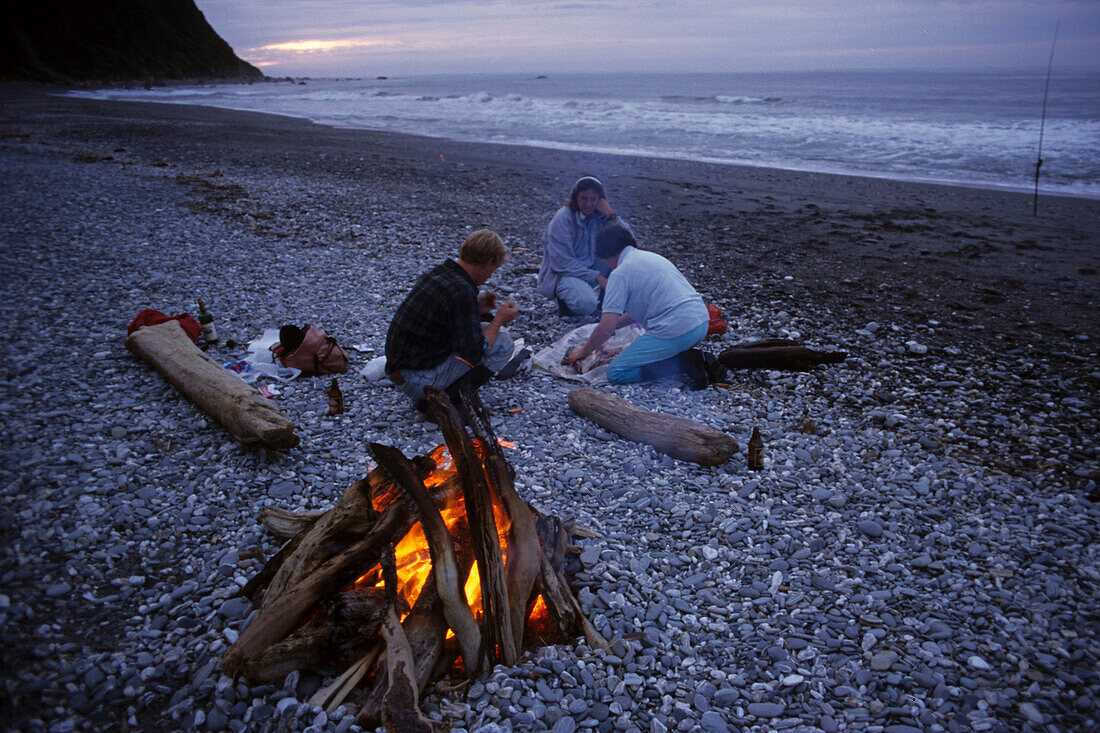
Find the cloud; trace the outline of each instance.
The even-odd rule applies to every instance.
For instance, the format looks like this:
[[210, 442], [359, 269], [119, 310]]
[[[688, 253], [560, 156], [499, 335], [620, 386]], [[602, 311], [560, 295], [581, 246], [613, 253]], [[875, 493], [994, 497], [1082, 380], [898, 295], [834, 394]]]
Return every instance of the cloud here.
[[212, 25], [246, 60], [265, 63], [269, 72], [296, 75], [354, 75], [364, 73], [422, 73], [508, 71], [753, 71], [820, 68], [994, 66], [1044, 66], [1055, 21], [1063, 21], [1059, 45], [1063, 63], [1100, 64], [1100, 10], [1097, 0], [800, 0], [564, 0], [557, 2], [530, 0], [196, 0]]
[[349, 39], [326, 40], [304, 40], [270, 44], [253, 49], [257, 51], [264, 51], [310, 53], [323, 52], [361, 48], [371, 48], [383, 46], [394, 46], [400, 44], [394, 41], [380, 39], [348, 38]]

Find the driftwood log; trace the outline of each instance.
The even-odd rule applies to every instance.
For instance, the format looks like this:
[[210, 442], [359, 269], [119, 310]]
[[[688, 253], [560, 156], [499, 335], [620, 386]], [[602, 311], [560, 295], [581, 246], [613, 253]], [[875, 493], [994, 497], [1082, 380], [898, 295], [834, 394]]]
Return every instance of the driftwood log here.
[[720, 465], [739, 449], [733, 437], [691, 419], [641, 409], [618, 397], [587, 387], [581, 387], [569, 391], [568, 404], [573, 411], [591, 419], [602, 427], [632, 441], [645, 443], [672, 457], [705, 465]]
[[784, 339], [770, 339], [759, 341], [736, 344], [720, 352], [717, 358], [721, 364], [731, 369], [766, 369], [790, 371], [806, 371], [819, 364], [841, 363], [847, 359], [847, 352], [831, 352], [815, 351], [795, 341]]
[[177, 321], [171, 320], [160, 324], [141, 327], [126, 338], [125, 345], [129, 350], [151, 364], [189, 400], [225, 427], [227, 431], [242, 443], [276, 450], [296, 447], [299, 441], [294, 424], [282, 414], [272, 401], [262, 396], [258, 391], [224, 368], [194, 345]]

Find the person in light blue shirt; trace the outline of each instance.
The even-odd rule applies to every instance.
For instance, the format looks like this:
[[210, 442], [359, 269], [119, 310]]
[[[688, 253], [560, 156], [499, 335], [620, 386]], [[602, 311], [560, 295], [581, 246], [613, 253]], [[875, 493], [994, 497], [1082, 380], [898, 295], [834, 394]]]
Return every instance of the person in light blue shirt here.
[[575, 183], [566, 204], [559, 209], [549, 224], [544, 235], [543, 257], [538, 277], [538, 292], [557, 301], [561, 315], [586, 316], [595, 314], [609, 273], [604, 263], [595, 256], [594, 245], [596, 233], [609, 224], [619, 226], [630, 232], [629, 226], [614, 211], [608, 201], [603, 184], [594, 177], [584, 176]]
[[606, 261], [609, 269], [601, 319], [585, 344], [571, 351], [568, 356], [570, 364], [586, 357], [598, 348], [620, 327], [636, 322], [645, 328], [645, 332], [613, 359], [607, 367], [608, 380], [614, 383], [629, 383], [669, 377], [683, 377], [694, 390], [707, 386], [707, 372], [702, 352], [694, 348], [705, 339], [710, 316], [701, 297], [672, 263], [658, 254], [637, 249], [632, 233], [622, 227], [606, 227], [598, 233], [595, 243], [595, 255]]

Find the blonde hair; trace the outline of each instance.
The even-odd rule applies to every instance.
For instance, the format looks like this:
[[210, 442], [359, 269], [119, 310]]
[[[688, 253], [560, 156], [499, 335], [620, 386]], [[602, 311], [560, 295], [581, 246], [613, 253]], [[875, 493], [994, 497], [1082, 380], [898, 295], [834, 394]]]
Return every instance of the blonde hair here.
[[470, 234], [460, 248], [459, 257], [462, 261], [469, 264], [478, 265], [491, 263], [495, 265], [501, 265], [505, 260], [508, 253], [501, 237], [493, 231], [486, 229], [481, 229]]

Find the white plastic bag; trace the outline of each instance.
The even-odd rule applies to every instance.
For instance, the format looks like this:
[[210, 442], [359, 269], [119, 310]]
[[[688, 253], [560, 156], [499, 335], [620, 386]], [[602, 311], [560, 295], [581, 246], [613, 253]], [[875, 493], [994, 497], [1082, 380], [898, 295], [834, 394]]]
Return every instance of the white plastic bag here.
[[365, 367], [362, 368], [359, 373], [368, 380], [373, 381], [379, 381], [386, 377], [385, 372], [386, 357], [383, 355], [370, 360]]

